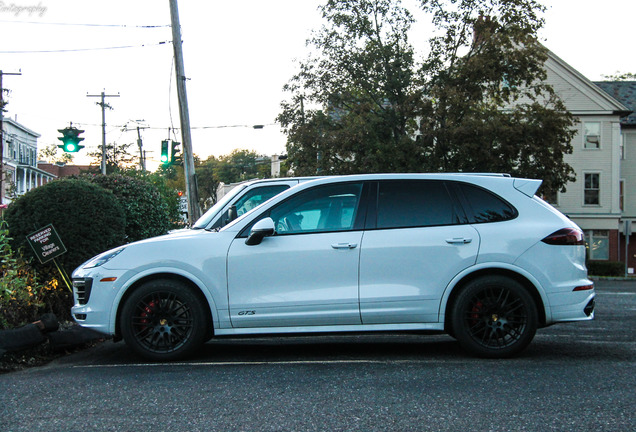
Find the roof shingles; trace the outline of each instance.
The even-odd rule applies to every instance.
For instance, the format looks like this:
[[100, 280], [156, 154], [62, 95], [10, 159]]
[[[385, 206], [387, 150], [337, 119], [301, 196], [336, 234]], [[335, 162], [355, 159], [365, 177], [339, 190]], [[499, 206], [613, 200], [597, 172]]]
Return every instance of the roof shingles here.
[[636, 126], [636, 81], [604, 81], [600, 82], [593, 82], [599, 87], [611, 96], [620, 102], [633, 112], [628, 116], [621, 118], [621, 124], [625, 126]]

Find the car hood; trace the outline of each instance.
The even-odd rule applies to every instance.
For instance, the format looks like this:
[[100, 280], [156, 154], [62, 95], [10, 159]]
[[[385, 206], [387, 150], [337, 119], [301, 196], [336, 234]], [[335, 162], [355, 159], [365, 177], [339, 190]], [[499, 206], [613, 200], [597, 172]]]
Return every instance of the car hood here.
[[191, 264], [202, 266], [205, 260], [225, 256], [230, 245], [236, 234], [232, 232], [224, 233], [201, 230], [184, 230], [135, 242], [122, 246], [123, 251], [98, 268], [106, 270], [129, 270], [138, 271], [143, 268], [153, 268], [180, 266]]

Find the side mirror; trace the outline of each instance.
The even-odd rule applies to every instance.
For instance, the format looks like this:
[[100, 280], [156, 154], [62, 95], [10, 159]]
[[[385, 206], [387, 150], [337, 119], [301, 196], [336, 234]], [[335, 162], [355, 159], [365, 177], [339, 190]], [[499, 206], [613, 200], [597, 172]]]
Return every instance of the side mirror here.
[[227, 222], [228, 224], [236, 219], [238, 215], [237, 214], [237, 209], [235, 205], [233, 205], [229, 207], [228, 211], [228, 215]]
[[246, 245], [252, 246], [257, 245], [261, 243], [264, 237], [274, 235], [275, 231], [275, 226], [273, 221], [271, 218], [267, 217], [255, 223], [251, 230], [249, 235], [245, 242]]

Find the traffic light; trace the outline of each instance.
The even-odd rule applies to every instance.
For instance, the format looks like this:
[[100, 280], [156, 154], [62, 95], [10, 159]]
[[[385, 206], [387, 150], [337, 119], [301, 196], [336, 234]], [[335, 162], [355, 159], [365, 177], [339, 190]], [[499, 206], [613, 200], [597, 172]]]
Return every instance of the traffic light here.
[[77, 152], [85, 147], [79, 144], [84, 138], [78, 135], [84, 132], [84, 130], [80, 130], [74, 127], [70, 126], [64, 129], [57, 130], [64, 135], [57, 138], [64, 143], [57, 146], [65, 151], [63, 152], [72, 153]]
[[169, 152], [169, 148], [168, 144], [169, 144], [168, 140], [163, 140], [161, 144], [161, 154], [160, 159], [161, 163], [165, 165], [169, 164], [170, 160]]
[[179, 147], [181, 143], [172, 141], [171, 146], [171, 161], [170, 159], [171, 164], [180, 163], [181, 161], [181, 157], [180, 152], [181, 154], [181, 150]]

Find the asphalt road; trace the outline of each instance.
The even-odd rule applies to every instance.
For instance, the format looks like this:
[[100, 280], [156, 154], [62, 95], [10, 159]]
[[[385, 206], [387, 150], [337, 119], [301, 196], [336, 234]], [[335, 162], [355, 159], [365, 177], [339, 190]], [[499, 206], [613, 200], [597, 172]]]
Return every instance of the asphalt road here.
[[131, 354], [123, 343], [107, 342], [88, 350], [58, 360], [44, 367], [0, 375], [0, 431], [82, 431], [496, 431], [636, 431], [636, 282], [602, 282], [597, 282], [597, 308], [595, 321], [556, 325], [539, 331], [533, 343], [520, 357], [509, 360], [484, 360], [467, 357], [450, 336], [382, 335], [238, 339], [211, 341], [192, 361], [172, 364], [145, 364]]

